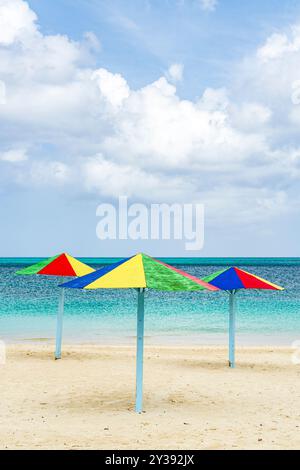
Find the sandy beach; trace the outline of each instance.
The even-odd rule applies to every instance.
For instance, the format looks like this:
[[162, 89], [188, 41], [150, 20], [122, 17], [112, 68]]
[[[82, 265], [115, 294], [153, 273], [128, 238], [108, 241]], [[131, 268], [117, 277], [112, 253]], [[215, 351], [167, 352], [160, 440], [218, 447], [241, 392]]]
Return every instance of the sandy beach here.
[[275, 347], [237, 349], [237, 368], [231, 371], [227, 366], [227, 350], [223, 347], [146, 347], [145, 353], [144, 388], [144, 413], [140, 415], [134, 414], [135, 382], [135, 348], [130, 346], [64, 345], [63, 360], [53, 361], [53, 346], [49, 344], [20, 344], [8, 346], [6, 364], [1, 366], [0, 449], [241, 449], [299, 449], [300, 442], [300, 367], [291, 363], [291, 349]]

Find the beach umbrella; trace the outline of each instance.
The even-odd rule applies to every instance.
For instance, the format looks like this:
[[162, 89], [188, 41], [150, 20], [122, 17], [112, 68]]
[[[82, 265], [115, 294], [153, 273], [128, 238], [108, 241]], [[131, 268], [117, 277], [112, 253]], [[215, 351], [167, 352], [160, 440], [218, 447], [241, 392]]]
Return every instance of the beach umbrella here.
[[136, 289], [138, 293], [137, 304], [137, 344], [136, 367], [136, 412], [142, 413], [143, 377], [143, 360], [144, 338], [144, 295], [145, 289], [152, 289], [160, 291], [200, 291], [205, 289], [212, 290], [218, 290], [217, 288], [191, 275], [144, 254], [138, 254], [130, 258], [127, 258], [82, 277], [73, 280], [60, 286], [66, 288], [93, 289]]
[[[42, 275], [63, 277], [76, 277], [85, 275], [94, 271], [94, 269], [65, 253], [46, 259], [16, 272], [19, 275]], [[57, 317], [56, 336], [56, 340], [55, 359], [61, 359], [62, 332], [63, 321], [64, 301], [64, 292], [63, 288], [60, 292]]]
[[235, 365], [235, 334], [236, 312], [236, 295], [239, 290], [244, 289], [261, 289], [281, 291], [283, 288], [257, 276], [249, 273], [236, 267], [230, 267], [205, 277], [203, 280], [221, 290], [226, 291], [229, 295], [229, 366], [234, 369]]

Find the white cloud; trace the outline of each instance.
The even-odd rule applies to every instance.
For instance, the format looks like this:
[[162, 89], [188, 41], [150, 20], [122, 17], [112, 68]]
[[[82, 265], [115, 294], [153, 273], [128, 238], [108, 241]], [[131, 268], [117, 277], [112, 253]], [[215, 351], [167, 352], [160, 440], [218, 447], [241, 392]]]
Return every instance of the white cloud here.
[[2, 105], [6, 103], [6, 87], [5, 83], [1, 80], [0, 81], [0, 105]]
[[228, 112], [224, 108], [224, 94], [220, 92], [213, 94], [210, 89], [198, 103], [179, 99], [176, 94], [176, 88], [168, 83], [164, 77], [152, 84], [131, 93], [124, 106], [114, 121], [114, 132], [103, 139], [103, 151], [118, 161], [136, 162], [149, 170], [153, 169], [179, 171], [184, 168], [187, 172], [224, 169], [228, 165], [238, 165], [250, 158], [253, 152], [260, 153], [265, 150], [266, 145], [262, 136], [239, 132], [230, 125]]
[[[194, 3], [198, 4], [203, 11], [214, 12], [219, 2], [217, 1], [219, 0], [191, 0]], [[183, 5], [190, 0], [178, 0], [177, 1], [179, 5]]]
[[267, 61], [275, 59], [279, 59], [286, 54], [300, 51], [300, 26], [296, 25], [297, 26], [292, 27], [289, 35], [287, 34], [276, 33], [270, 36], [262, 47], [258, 49], [257, 54], [258, 58], [264, 61]]
[[84, 38], [86, 42], [86, 45], [90, 48], [97, 51], [101, 50], [101, 44], [97, 36], [91, 31], [88, 31], [84, 33]]
[[272, 113], [269, 108], [258, 103], [242, 103], [237, 106], [232, 106], [231, 113], [231, 122], [236, 128], [243, 129], [246, 131], [257, 131], [261, 130], [262, 126], [267, 125], [271, 119]]
[[199, 0], [201, 8], [206, 11], [214, 11], [216, 9], [218, 2], [218, 0]]
[[[299, 77], [300, 52], [295, 28], [291, 37], [279, 40], [270, 38], [253, 56], [245, 59], [233, 72], [232, 88], [207, 88], [199, 99], [193, 101], [179, 98], [175, 84], [182, 78], [183, 66], [177, 63], [173, 64], [166, 75], [141, 88], [133, 90], [121, 74], [115, 74], [104, 68], [94, 69], [90, 63], [91, 50], [99, 47], [97, 39], [90, 33], [80, 42], [75, 42], [62, 35], [44, 35], [39, 32], [35, 15], [24, 1], [12, 0], [14, 8], [21, 7], [23, 22], [21, 28], [19, 15], [9, 16], [9, 32], [0, 33], [0, 74], [5, 105], [0, 107], [0, 141], [3, 148], [0, 159], [12, 162], [23, 161], [23, 165], [1, 165], [9, 168], [9, 178], [15, 170], [14, 180], [23, 185], [63, 187], [97, 196], [110, 197], [126, 194], [140, 199], [174, 201], [201, 200], [208, 206], [207, 216], [216, 220], [231, 221], [230, 214], [234, 213], [236, 221], [250, 222], [288, 211], [299, 197], [290, 196], [300, 178], [300, 106], [295, 106], [291, 101], [292, 85]], [[7, 148], [31, 148], [30, 160], [26, 161], [26, 153], [11, 153], [7, 156]], [[54, 146], [52, 162], [43, 146]], [[6, 15], [8, 2], [0, 1], [0, 11]], [[27, 47], [16, 47], [19, 40]]]
[[21, 0], [0, 0], [0, 43], [7, 46], [12, 44], [16, 41], [21, 41], [35, 34], [37, 30], [35, 21], [37, 20], [36, 14], [30, 9], [28, 3]]
[[178, 63], [173, 63], [169, 68], [167, 72], [167, 78], [175, 82], [181, 81], [183, 77], [184, 66], [183, 65]]
[[43, 189], [49, 187], [65, 186], [69, 182], [71, 178], [72, 170], [65, 163], [58, 161], [44, 161], [36, 161], [30, 162], [27, 168], [21, 172], [19, 170], [16, 174], [16, 181], [20, 184], [24, 186], [39, 188], [39, 187]]
[[179, 198], [183, 192], [182, 183], [180, 178], [171, 178], [166, 181], [163, 175], [149, 174], [145, 171], [130, 165], [120, 164], [107, 160], [101, 155], [87, 158], [81, 165], [83, 181], [87, 190], [102, 195], [116, 198], [120, 195], [123, 195], [139, 197], [145, 200], [162, 197], [168, 197]]
[[237, 98], [244, 101], [251, 99], [263, 105], [267, 105], [273, 112], [278, 110], [281, 114], [287, 112], [292, 103], [293, 87], [294, 83], [299, 80], [300, 46], [300, 25], [297, 24], [290, 28], [289, 33], [277, 33], [270, 36], [260, 48], [251, 56], [244, 59], [242, 63], [237, 66], [234, 71], [234, 91], [238, 91], [239, 96]]
[[39, 185], [50, 184], [56, 183], [61, 184], [67, 182], [70, 175], [70, 171], [67, 165], [61, 162], [57, 161], [53, 161], [45, 164], [36, 164], [32, 167], [31, 172], [31, 177], [34, 182]]
[[13, 163], [17, 163], [26, 161], [28, 159], [26, 151], [23, 149], [14, 149], [3, 152], [0, 152], [0, 160], [6, 162]]
[[108, 103], [117, 108], [117, 107], [121, 106], [124, 100], [129, 97], [130, 91], [126, 81], [120, 74], [113, 74], [102, 68], [95, 71], [92, 75], [92, 79], [96, 81], [100, 90], [102, 96], [106, 99]]
[[217, 89], [207, 88], [204, 92], [199, 104], [201, 105], [201, 108], [207, 111], [225, 111], [228, 107], [229, 103], [228, 92], [225, 88], [221, 88]]
[[[295, 210], [293, 206], [289, 205], [288, 197], [285, 191], [279, 190], [272, 190], [267, 188], [247, 187], [240, 187], [229, 185], [224, 185], [211, 189], [205, 193], [203, 199], [205, 203], [207, 219], [212, 225], [226, 227], [227, 225], [236, 223], [242, 226], [247, 227], [255, 223], [259, 223], [264, 226], [273, 218]], [[214, 214], [218, 214], [217, 220]], [[240, 210], [243, 205], [243, 211]]]

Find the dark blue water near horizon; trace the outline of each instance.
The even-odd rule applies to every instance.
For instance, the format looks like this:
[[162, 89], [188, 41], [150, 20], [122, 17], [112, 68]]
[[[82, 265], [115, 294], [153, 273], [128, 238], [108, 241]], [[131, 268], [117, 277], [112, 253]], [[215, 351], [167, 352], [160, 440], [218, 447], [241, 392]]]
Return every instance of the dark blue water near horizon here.
[[[224, 257], [220, 258], [210, 257], [157, 257], [161, 260], [172, 265], [177, 265], [181, 266], [190, 265], [215, 266], [215, 265], [222, 266], [300, 266], [300, 257], [271, 257], [267, 258], [261, 257]], [[44, 259], [44, 257], [25, 257], [21, 258], [5, 257], [0, 257], [0, 265], [10, 265], [21, 266], [34, 264]], [[81, 261], [87, 264], [93, 265], [98, 268], [104, 265], [108, 265], [119, 261], [123, 258], [113, 257], [76, 257]]]

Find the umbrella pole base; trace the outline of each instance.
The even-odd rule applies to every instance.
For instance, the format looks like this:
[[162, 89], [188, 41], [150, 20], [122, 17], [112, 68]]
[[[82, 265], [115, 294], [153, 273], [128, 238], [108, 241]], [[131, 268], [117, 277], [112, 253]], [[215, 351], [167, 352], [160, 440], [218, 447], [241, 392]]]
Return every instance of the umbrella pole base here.
[[138, 289], [138, 301], [137, 324], [137, 342], [136, 365], [136, 398], [135, 409], [136, 413], [141, 414], [143, 411], [143, 361], [144, 339], [144, 289]]
[[231, 291], [229, 295], [229, 349], [229, 368], [234, 369], [235, 367], [235, 340], [236, 320], [236, 303], [235, 301], [236, 293], [235, 291]]
[[63, 320], [64, 304], [64, 289], [61, 289], [60, 294], [59, 301], [59, 305], [57, 315], [56, 336], [55, 358], [55, 360], [57, 360], [61, 359], [62, 341]]

